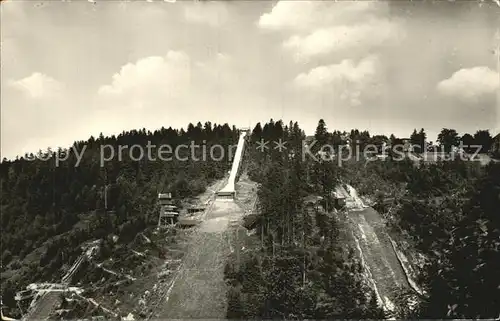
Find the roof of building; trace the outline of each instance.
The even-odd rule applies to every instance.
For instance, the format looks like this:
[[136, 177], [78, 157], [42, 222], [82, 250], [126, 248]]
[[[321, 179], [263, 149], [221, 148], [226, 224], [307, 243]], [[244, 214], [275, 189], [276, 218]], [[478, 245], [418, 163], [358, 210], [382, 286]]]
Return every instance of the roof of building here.
[[257, 214], [249, 214], [243, 217], [243, 226], [248, 229], [253, 229], [256, 225], [260, 216]]
[[333, 192], [334, 196], [338, 199], [343, 198], [347, 198], [349, 196], [345, 188], [340, 185], [339, 185], [335, 187], [335, 191]]
[[189, 219], [187, 218], [183, 218], [178, 221], [178, 224], [181, 226], [189, 227], [194, 226], [200, 223], [200, 221], [199, 220]]
[[158, 195], [158, 199], [171, 199], [172, 197], [171, 193], [169, 192], [167, 193], [159, 193]]
[[323, 197], [316, 195], [310, 195], [304, 198], [304, 202], [309, 203], [315, 203], [323, 199]]
[[169, 211], [164, 211], [163, 210], [162, 215], [173, 216], [178, 216], [179, 214], [179, 212]]
[[193, 204], [189, 206], [188, 209], [205, 209], [206, 207], [205, 205]]

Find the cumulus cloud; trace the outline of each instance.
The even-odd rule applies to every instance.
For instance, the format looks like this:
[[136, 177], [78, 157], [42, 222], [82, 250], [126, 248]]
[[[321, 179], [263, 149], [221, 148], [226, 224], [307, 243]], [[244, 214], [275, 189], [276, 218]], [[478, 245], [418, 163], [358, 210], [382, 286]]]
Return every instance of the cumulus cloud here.
[[50, 98], [58, 96], [63, 88], [63, 85], [59, 82], [51, 77], [41, 73], [35, 72], [29, 76], [22, 79], [10, 82], [10, 86], [22, 92], [29, 97], [36, 99], [46, 98]]
[[184, 18], [189, 22], [203, 24], [207, 24], [211, 26], [218, 26], [226, 23], [228, 19], [228, 12], [225, 4], [218, 2], [198, 2], [198, 1], [191, 4], [186, 4], [184, 8]]
[[500, 74], [497, 72], [485, 66], [479, 66], [477, 67], [461, 69], [457, 71], [450, 77], [438, 83], [437, 87], [438, 91], [444, 95], [456, 97], [468, 101], [477, 99], [496, 92], [500, 89]]
[[362, 47], [366, 49], [380, 45], [392, 39], [396, 39], [399, 33], [395, 25], [387, 20], [375, 20], [369, 23], [364, 23], [356, 25], [344, 25], [318, 29], [305, 36], [295, 35], [290, 38], [283, 44], [285, 48], [292, 50], [296, 53], [295, 59], [302, 60], [309, 57]]
[[86, 97], [71, 95], [75, 92], [67, 85], [47, 75], [36, 72], [29, 76], [15, 81], [6, 81], [5, 88], [2, 83], [2, 105], [1, 130], [2, 142], [1, 151], [3, 156], [12, 157], [29, 152], [34, 152], [41, 148], [63, 146], [67, 146], [71, 143], [70, 139], [75, 139], [75, 131], [85, 115], [87, 110]]
[[167, 102], [171, 104], [184, 104], [195, 91], [197, 95], [215, 86], [224, 86], [234, 81], [233, 73], [231, 72], [232, 60], [229, 55], [222, 53], [215, 54], [212, 59], [205, 61], [193, 61], [186, 53], [179, 51], [170, 51], [164, 56], [152, 56], [143, 58], [134, 63], [129, 63], [121, 67], [120, 71], [113, 75], [111, 83], [100, 87], [98, 93], [105, 103], [115, 103], [119, 101], [122, 105], [137, 108], [144, 106], [156, 106]]
[[266, 13], [261, 16], [258, 23], [260, 27], [270, 29], [295, 28], [299, 29], [309, 27], [314, 22], [312, 18], [313, 13], [315, 10], [315, 4], [310, 1], [280, 1], [275, 5], [270, 13]]
[[135, 62], [124, 65], [117, 73], [112, 76], [111, 82], [98, 88], [98, 97], [96, 102], [99, 107], [99, 111], [92, 122], [96, 127], [105, 127], [111, 131], [120, 131], [124, 129], [145, 127], [150, 128], [161, 127], [167, 120], [170, 126], [184, 126], [194, 118], [203, 119], [209, 119], [214, 116], [214, 108], [220, 108], [228, 105], [228, 101], [239, 89], [243, 88], [239, 83], [232, 69], [232, 58], [226, 54], [219, 53], [206, 60], [200, 61], [190, 58], [186, 53], [178, 51], [170, 51], [164, 56], [153, 56], [143, 58]]
[[297, 60], [302, 60], [321, 55], [347, 50], [356, 49], [358, 53], [367, 53], [375, 46], [384, 44], [389, 40], [400, 40], [404, 34], [399, 27], [399, 21], [392, 19], [388, 19], [388, 3], [373, 1], [342, 1], [338, 2], [326, 1], [279, 1], [269, 13], [265, 13], [260, 17], [258, 24], [262, 29], [279, 30], [289, 34], [282, 46], [292, 53]]
[[395, 43], [403, 38], [404, 34], [399, 27], [400, 21], [389, 18], [389, 8], [387, 3], [374, 1], [279, 1], [270, 12], [263, 14], [258, 21], [259, 28], [267, 30], [280, 31], [283, 35], [282, 49], [292, 57], [301, 67], [308, 63], [321, 61], [320, 65], [316, 64], [315, 68], [297, 75], [293, 82], [297, 88], [307, 89], [310, 93], [320, 95], [324, 98], [333, 94], [352, 105], [359, 105], [363, 97], [372, 95], [381, 86], [375, 86], [372, 79], [381, 78], [377, 74], [379, 63], [374, 50], [384, 45]]
[[371, 1], [343, 1], [339, 2], [325, 1], [279, 1], [273, 8], [271, 12], [263, 14], [258, 21], [258, 25], [263, 29], [280, 30], [289, 29], [299, 31], [328, 26], [334, 24], [338, 25], [352, 22], [362, 20], [372, 15], [382, 7], [376, 5]]
[[108, 85], [101, 86], [98, 91], [100, 96], [108, 98], [120, 98], [136, 106], [141, 106], [145, 101], [158, 99], [167, 96], [171, 98], [182, 96], [189, 85], [191, 81], [191, 62], [189, 58], [185, 53], [176, 51], [170, 51], [164, 56], [153, 56], [141, 59], [134, 63], [129, 63], [122, 67], [120, 71], [112, 76], [112, 82]]
[[361, 102], [361, 92], [368, 94], [371, 85], [376, 84], [376, 79], [378, 60], [376, 56], [370, 56], [356, 63], [351, 59], [346, 59], [339, 63], [325, 66], [320, 66], [312, 69], [308, 72], [299, 74], [294, 80], [294, 84], [297, 88], [308, 89], [314, 92], [325, 92], [337, 95], [342, 101], [347, 101], [352, 105], [359, 105]]
[[183, 113], [189, 112], [187, 102], [191, 95], [190, 90], [196, 90], [191, 86], [192, 78], [192, 61], [184, 52], [176, 51], [169, 51], [165, 56], [149, 56], [127, 64], [121, 67], [119, 71], [113, 75], [110, 83], [102, 86], [98, 90], [97, 105], [99, 109], [94, 115], [92, 122], [93, 127], [105, 128], [109, 133], [128, 129], [145, 127], [149, 128], [159, 127], [168, 119], [180, 115], [179, 110]]

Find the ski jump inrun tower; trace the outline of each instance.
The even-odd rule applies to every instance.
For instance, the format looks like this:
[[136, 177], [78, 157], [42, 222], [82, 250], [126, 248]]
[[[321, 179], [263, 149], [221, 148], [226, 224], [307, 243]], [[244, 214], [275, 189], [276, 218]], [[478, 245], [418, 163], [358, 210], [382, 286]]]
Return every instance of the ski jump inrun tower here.
[[233, 160], [232, 166], [228, 180], [227, 185], [218, 192], [217, 193], [217, 198], [230, 199], [234, 199], [235, 195], [235, 181], [239, 170], [244, 148], [246, 135], [247, 135], [250, 129], [242, 129], [240, 134], [234, 159]]

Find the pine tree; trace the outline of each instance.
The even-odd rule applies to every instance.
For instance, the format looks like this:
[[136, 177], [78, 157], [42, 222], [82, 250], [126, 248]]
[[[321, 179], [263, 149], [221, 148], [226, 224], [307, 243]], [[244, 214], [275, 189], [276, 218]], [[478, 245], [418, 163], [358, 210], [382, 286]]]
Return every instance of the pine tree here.
[[322, 119], [320, 119], [317, 126], [314, 137], [317, 143], [315, 144], [320, 147], [328, 143], [328, 134], [325, 121]]

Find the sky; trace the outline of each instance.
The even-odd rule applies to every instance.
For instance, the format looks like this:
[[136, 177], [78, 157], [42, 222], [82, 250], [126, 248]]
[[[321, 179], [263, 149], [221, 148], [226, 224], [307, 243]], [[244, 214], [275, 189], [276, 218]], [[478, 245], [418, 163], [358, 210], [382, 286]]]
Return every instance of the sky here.
[[5, 0], [1, 5], [1, 156], [10, 158], [50, 147], [68, 147], [73, 141], [140, 128], [153, 130], [163, 127], [186, 128], [187, 124], [208, 121], [246, 127], [270, 120], [298, 121], [307, 134], [312, 134], [319, 120], [324, 119], [329, 130], [367, 129], [372, 133], [408, 137], [414, 129], [424, 128], [432, 141], [442, 128], [455, 128], [460, 134], [488, 128], [493, 134], [500, 132], [499, 65], [495, 50], [500, 42], [494, 37], [500, 26], [500, 2], [496, 0], [472, 1], [228, 1], [223, 2], [161, 1], [27, 1]]

